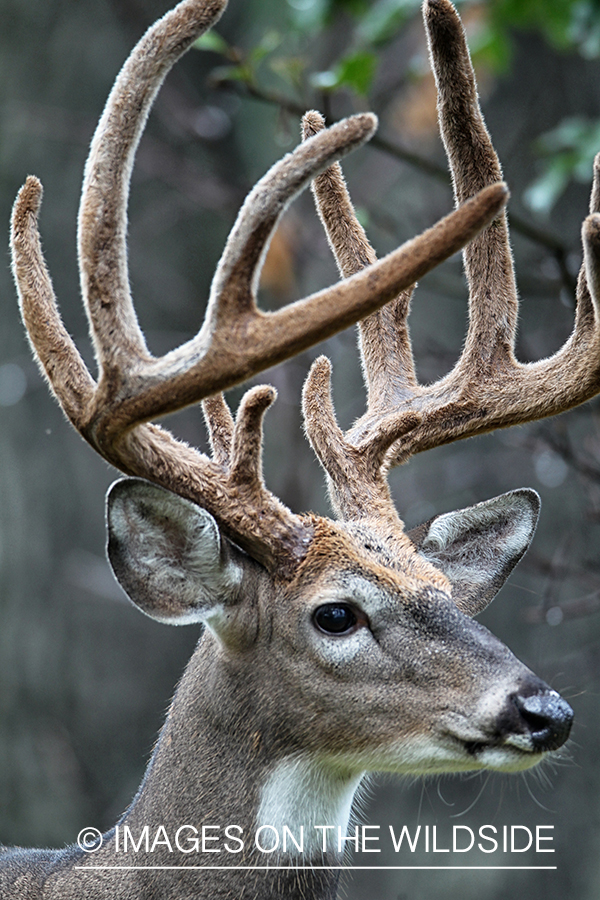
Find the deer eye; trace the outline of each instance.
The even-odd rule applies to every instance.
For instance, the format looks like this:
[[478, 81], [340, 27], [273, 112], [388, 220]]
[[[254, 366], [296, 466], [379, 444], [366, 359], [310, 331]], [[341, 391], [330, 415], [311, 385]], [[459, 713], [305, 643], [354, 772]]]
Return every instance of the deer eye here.
[[313, 620], [318, 629], [327, 634], [341, 635], [346, 634], [354, 630], [358, 623], [358, 619], [356, 613], [350, 605], [343, 603], [329, 603], [318, 607], [313, 614]]

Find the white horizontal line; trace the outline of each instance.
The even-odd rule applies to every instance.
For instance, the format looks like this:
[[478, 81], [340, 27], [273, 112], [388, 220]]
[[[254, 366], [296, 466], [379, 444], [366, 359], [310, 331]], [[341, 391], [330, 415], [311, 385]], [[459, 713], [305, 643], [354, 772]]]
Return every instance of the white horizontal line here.
[[87, 866], [74, 866], [75, 869], [86, 870], [266, 870], [282, 870], [287, 871], [310, 870], [370, 871], [411, 870], [526, 870], [556, 870], [557, 866], [442, 866], [320, 866], [316, 865], [300, 866], [281, 866], [275, 865], [253, 866], [243, 866], [207, 865], [199, 866], [153, 865], [147, 866], [125, 865], [118, 866], [104, 865], [91, 865]]

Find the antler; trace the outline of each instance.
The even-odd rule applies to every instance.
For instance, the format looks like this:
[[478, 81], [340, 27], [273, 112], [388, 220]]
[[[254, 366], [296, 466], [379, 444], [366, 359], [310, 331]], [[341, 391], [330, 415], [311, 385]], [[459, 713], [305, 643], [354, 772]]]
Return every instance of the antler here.
[[301, 145], [272, 168], [252, 190], [239, 213], [214, 276], [204, 323], [195, 338], [159, 359], [150, 354], [137, 321], [129, 289], [126, 244], [128, 190], [133, 161], [149, 110], [167, 71], [199, 35], [219, 19], [226, 0], [184, 0], [151, 27], [132, 52], [117, 79], [93, 139], [85, 173], [79, 217], [79, 259], [83, 294], [99, 370], [96, 383], [62, 323], [41, 249], [37, 225], [42, 185], [30, 177], [16, 199], [12, 222], [13, 267], [23, 316], [34, 350], [56, 396], [73, 425], [100, 454], [122, 471], [153, 480], [206, 507], [238, 543], [269, 568], [294, 564], [305, 555], [312, 528], [308, 520], [295, 516], [267, 491], [262, 480], [260, 455], [262, 416], [276, 396], [271, 388], [258, 388], [246, 394], [234, 423], [221, 398], [205, 405], [214, 451], [213, 460], [186, 446], [149, 421], [224, 390], [334, 334], [372, 312], [469, 241], [503, 207], [508, 193], [502, 184], [489, 187], [438, 224], [364, 272], [274, 313], [260, 312], [255, 297], [262, 262], [270, 236], [287, 204], [320, 172], [371, 137], [377, 124], [374, 116], [365, 114], [346, 119]]
[[[469, 289], [469, 326], [463, 351], [452, 372], [429, 387], [417, 384], [407, 323], [412, 290], [403, 291], [393, 302], [365, 319], [359, 326], [362, 364], [368, 394], [367, 411], [344, 436], [336, 424], [330, 393], [330, 364], [324, 357], [316, 360], [305, 387], [305, 416], [307, 433], [331, 481], [332, 500], [344, 519], [363, 518], [379, 505], [379, 516], [395, 517], [385, 477], [386, 468], [402, 463], [413, 454], [454, 440], [559, 413], [591, 398], [600, 391], [600, 325], [598, 320], [600, 291], [600, 154], [595, 160], [590, 215], [583, 224], [584, 259], [579, 278], [574, 329], [564, 346], [550, 358], [526, 365], [517, 361], [514, 354], [518, 303], [506, 217], [504, 211], [463, 250]], [[457, 204], [503, 176], [479, 107], [475, 78], [461, 22], [450, 0], [424, 0], [423, 11], [437, 86], [440, 128], [451, 168]], [[373, 263], [376, 257], [354, 213], [338, 163], [314, 180], [313, 192], [341, 273], [347, 276]], [[354, 466], [357, 455], [373, 472], [369, 485], [349, 487], [340, 472]], [[318, 113], [305, 116], [304, 135], [316, 134], [324, 124]], [[376, 456], [379, 468], [369, 461]]]

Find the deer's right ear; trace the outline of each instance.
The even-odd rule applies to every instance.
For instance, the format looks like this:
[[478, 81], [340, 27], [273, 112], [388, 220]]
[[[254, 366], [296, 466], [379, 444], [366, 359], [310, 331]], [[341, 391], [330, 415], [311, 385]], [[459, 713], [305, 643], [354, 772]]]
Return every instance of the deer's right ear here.
[[167, 490], [140, 479], [130, 478], [115, 482], [107, 495], [108, 558], [118, 581], [132, 601], [144, 612], [156, 620], [171, 624], [187, 624], [201, 621], [209, 623], [236, 594], [242, 577], [242, 570], [223, 544], [217, 523], [207, 511]]

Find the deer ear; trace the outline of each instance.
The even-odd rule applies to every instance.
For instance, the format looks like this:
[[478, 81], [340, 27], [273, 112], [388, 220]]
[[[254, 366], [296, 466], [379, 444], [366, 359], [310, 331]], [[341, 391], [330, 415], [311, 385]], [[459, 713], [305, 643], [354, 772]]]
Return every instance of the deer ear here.
[[133, 603], [152, 618], [169, 624], [187, 624], [200, 621], [210, 624], [211, 618], [218, 617], [227, 601], [233, 599], [242, 577], [242, 568], [235, 563], [221, 538], [217, 523], [207, 511], [167, 490], [140, 479], [130, 478], [115, 482], [107, 495], [108, 557], [117, 579]]
[[532, 539], [539, 515], [540, 499], [535, 491], [521, 488], [468, 508], [440, 515], [409, 533], [419, 552], [444, 573], [453, 585], [452, 597], [459, 609], [471, 617], [476, 615], [488, 605], [505, 582], [514, 567], [524, 554]]

